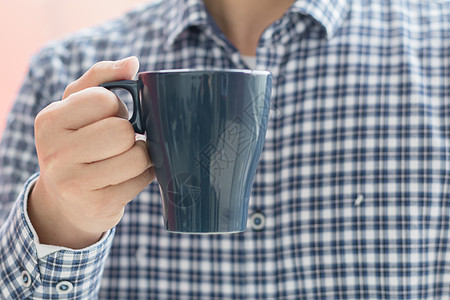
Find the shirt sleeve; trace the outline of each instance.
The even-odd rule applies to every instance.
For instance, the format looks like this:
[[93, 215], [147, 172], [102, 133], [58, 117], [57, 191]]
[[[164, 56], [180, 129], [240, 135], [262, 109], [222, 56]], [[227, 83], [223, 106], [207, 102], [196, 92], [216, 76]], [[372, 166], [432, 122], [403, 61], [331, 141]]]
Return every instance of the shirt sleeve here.
[[99, 242], [85, 249], [77, 250], [62, 248], [41, 258], [38, 257], [35, 241], [36, 237], [34, 231], [28, 224], [26, 210], [26, 200], [37, 174], [27, 182], [23, 191], [14, 205], [8, 218], [0, 230], [0, 283], [0, 298], [11, 299], [22, 299], [27, 298], [50, 299], [66, 298], [73, 299], [92, 299], [97, 297], [104, 265], [114, 236], [114, 229], [107, 233]]
[[80, 70], [73, 70], [65, 63], [72, 55], [59, 43], [44, 49], [32, 59], [29, 70], [8, 118], [0, 146], [0, 299], [91, 299], [97, 297], [105, 261], [107, 257], [114, 234], [114, 230], [110, 231], [102, 240], [88, 248], [79, 250], [57, 249], [44, 253], [36, 247], [37, 238], [32, 227], [28, 224], [25, 206], [33, 182], [38, 176], [39, 168], [34, 139], [34, 120], [39, 111], [52, 102], [60, 99], [68, 83], [81, 76], [83, 66], [79, 66]]
[[[25, 192], [24, 202], [23, 207], [24, 214], [27, 225], [30, 229], [34, 238], [34, 242], [36, 249], [38, 259], [41, 259], [45, 257], [58, 251], [67, 250], [72, 251], [76, 251], [76, 250], [65, 247], [45, 244], [41, 244], [38, 236], [29, 218], [27, 209], [28, 205], [28, 195], [30, 195], [32, 189], [33, 189], [38, 177], [37, 176], [33, 179], [30, 179], [30, 183], [29, 183]], [[99, 243], [106, 241], [111, 231], [107, 231], [107, 232], [103, 234], [101, 239], [100, 239]]]

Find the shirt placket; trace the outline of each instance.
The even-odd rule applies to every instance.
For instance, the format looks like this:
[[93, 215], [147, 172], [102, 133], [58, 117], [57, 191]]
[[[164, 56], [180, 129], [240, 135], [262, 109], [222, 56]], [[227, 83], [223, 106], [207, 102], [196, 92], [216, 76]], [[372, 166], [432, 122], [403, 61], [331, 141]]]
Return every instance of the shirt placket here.
[[283, 18], [268, 27], [261, 37], [257, 52], [256, 69], [271, 71], [273, 78], [269, 121], [264, 149], [261, 158], [253, 187], [249, 210], [249, 217], [248, 229], [246, 233], [247, 237], [244, 242], [244, 251], [246, 258], [247, 298], [252, 299], [278, 299], [282, 287], [278, 282], [278, 274], [280, 259], [277, 254], [277, 222], [276, 209], [280, 194], [279, 188], [280, 184], [280, 131], [283, 130], [282, 123], [283, 119], [282, 112], [283, 100], [280, 96], [280, 90], [284, 81], [283, 74], [283, 69], [285, 65], [286, 43], [289, 38], [287, 30], [287, 18]]

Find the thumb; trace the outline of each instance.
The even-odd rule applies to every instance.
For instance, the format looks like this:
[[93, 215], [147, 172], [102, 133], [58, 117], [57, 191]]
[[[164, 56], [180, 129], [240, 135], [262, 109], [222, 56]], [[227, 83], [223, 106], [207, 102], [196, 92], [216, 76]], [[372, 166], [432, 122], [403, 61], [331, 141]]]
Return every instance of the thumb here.
[[69, 84], [65, 90], [63, 97], [63, 99], [74, 93], [90, 87], [94, 87], [106, 82], [120, 80], [133, 79], [139, 68], [139, 62], [135, 55], [118, 61], [102, 61], [95, 64], [77, 80]]

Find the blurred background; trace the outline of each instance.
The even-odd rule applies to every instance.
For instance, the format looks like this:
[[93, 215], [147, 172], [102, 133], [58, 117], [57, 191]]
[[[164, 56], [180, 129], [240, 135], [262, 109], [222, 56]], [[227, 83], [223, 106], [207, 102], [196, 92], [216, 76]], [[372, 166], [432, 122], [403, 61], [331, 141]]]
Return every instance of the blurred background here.
[[11, 107], [26, 72], [31, 56], [50, 40], [57, 39], [75, 31], [94, 25], [115, 17], [137, 6], [152, 0], [16, 0], [12, 1], [0, 0], [0, 56], [2, 60], [0, 71], [1, 98], [0, 103], [0, 139], [6, 124], [6, 116]]

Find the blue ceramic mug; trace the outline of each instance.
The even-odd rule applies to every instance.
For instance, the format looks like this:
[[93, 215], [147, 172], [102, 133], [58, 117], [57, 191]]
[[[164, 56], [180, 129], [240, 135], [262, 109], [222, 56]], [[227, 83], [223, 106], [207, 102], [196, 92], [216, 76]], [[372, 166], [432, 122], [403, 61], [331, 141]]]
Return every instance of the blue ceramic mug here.
[[271, 74], [266, 71], [236, 70], [210, 70], [178, 69], [146, 72], [139, 73], [138, 80], [117, 81], [103, 84], [107, 89], [120, 88], [128, 90], [133, 98], [133, 113], [130, 121], [137, 133], [146, 133], [148, 150], [154, 167], [161, 194], [165, 227], [168, 231], [186, 233], [222, 233], [241, 232], [246, 229], [249, 199], [254, 178], [264, 142], [270, 105], [271, 83]]

